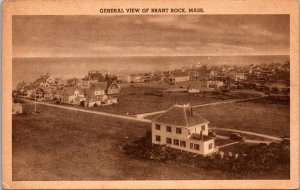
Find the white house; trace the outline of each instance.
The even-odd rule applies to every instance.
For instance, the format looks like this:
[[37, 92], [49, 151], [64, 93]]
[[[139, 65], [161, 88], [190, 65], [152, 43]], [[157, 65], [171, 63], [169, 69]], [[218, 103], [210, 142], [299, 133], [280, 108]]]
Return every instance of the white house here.
[[46, 75], [41, 75], [41, 79], [44, 79], [48, 84], [52, 84], [56, 81], [55, 80], [49, 73], [44, 74]]
[[127, 78], [127, 82], [130, 83], [142, 83], [143, 81], [143, 76], [141, 75], [129, 75]]
[[161, 144], [166, 145], [173, 148], [199, 154], [206, 156], [211, 154], [217, 151], [216, 147], [215, 149], [214, 139], [208, 136], [208, 126], [209, 122], [197, 113], [193, 111], [193, 108], [189, 105], [174, 105], [166, 111], [155, 118], [152, 122], [152, 143], [157, 144]]
[[12, 106], [12, 114], [19, 114], [23, 113], [22, 108], [22, 104], [18, 103], [13, 103]]
[[58, 95], [61, 97], [61, 101], [64, 103], [71, 104], [80, 104], [81, 101], [84, 100], [84, 94], [82, 89], [78, 87], [66, 87], [59, 92], [60, 93], [62, 94]]
[[190, 79], [190, 77], [185, 73], [174, 73], [170, 75], [169, 78], [169, 84], [175, 84], [179, 82], [183, 82], [191, 80]]
[[221, 81], [207, 81], [207, 88], [219, 88], [225, 84]]
[[247, 79], [246, 75], [247, 77], [246, 73], [231, 73], [232, 76], [235, 81], [246, 80]]

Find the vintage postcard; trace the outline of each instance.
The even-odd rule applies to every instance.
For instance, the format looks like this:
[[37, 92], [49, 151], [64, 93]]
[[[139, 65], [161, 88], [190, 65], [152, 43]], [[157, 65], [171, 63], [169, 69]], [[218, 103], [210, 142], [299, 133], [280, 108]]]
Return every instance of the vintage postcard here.
[[2, 29], [2, 77], [2, 159], [2, 188], [7, 189], [295, 189], [299, 187], [299, 30], [298, 1], [292, 0], [163, 0], [144, 1], [114, 0], [8, 0], [3, 2]]

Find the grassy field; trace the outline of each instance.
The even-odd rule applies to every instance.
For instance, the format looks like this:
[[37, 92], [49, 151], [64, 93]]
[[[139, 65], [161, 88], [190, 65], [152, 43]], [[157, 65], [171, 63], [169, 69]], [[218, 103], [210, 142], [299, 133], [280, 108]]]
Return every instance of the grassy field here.
[[157, 162], [134, 159], [124, 155], [118, 148], [120, 146], [144, 136], [146, 130], [150, 128], [149, 124], [114, 119], [107, 117], [38, 105], [39, 114], [21, 115], [13, 115], [13, 137], [12, 141], [13, 149], [12, 171], [14, 180], [20, 181], [65, 180], [141, 180], [146, 179], [150, 180], [165, 179], [261, 179], [289, 178], [286, 172], [281, 172], [270, 174], [250, 174], [246, 176], [242, 176], [233, 174], [227, 174], [217, 171], [208, 171], [191, 167], [189, 163], [179, 162], [174, 161], [168, 162]]
[[178, 104], [187, 104], [196, 105], [203, 104], [225, 100], [231, 99], [244, 98], [239, 96], [241, 95], [236, 95], [236, 93], [232, 93], [228, 95], [214, 95], [210, 93], [202, 94], [193, 94], [185, 92], [165, 92], [165, 88], [159, 86], [155, 87], [143, 86], [140, 84], [138, 85], [123, 87], [120, 94], [116, 95], [118, 99], [118, 104], [110, 106], [93, 107], [89, 109], [100, 111], [112, 113], [129, 115], [133, 115], [158, 111], [165, 110], [177, 103]]
[[[280, 137], [283, 136], [289, 136], [290, 130], [290, 120], [289, 105], [284, 104], [280, 104], [266, 103], [266, 101], [258, 101], [254, 100], [254, 101], [239, 102], [227, 104], [221, 104], [195, 108], [195, 111], [205, 118], [210, 121], [209, 127], [227, 128], [247, 131], [259, 133], [268, 135], [272, 135]], [[262, 140], [266, 140], [261, 137], [252, 137], [248, 135], [244, 135], [249, 139]], [[231, 132], [223, 132], [216, 130], [216, 134], [225, 135], [231, 134]], [[158, 116], [160, 114], [155, 114], [144, 118], [152, 119]]]
[[228, 104], [223, 104], [211, 106], [203, 107], [196, 108], [195, 110], [202, 115], [202, 116], [210, 121], [210, 127], [214, 127], [229, 128], [248, 131], [277, 136], [280, 137], [280, 136], [289, 135], [290, 123], [289, 119], [290, 119], [289, 109], [289, 105], [271, 104], [266, 104], [253, 102], [240, 102]]

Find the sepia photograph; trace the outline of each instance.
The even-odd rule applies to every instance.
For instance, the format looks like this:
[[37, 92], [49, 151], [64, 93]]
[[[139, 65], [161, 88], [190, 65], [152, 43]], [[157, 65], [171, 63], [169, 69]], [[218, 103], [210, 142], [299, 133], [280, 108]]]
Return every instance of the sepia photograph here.
[[173, 0], [138, 1], [134, 0], [102, 0], [88, 1], [76, 0], [55, 0], [51, 1], [37, 0], [6, 0], [3, 4], [2, 27], [2, 188], [7, 189], [294, 189], [299, 187], [299, 43], [299, 32], [298, 3], [293, 0], [218, 0], [211, 1], [190, 0], [188, 5], [185, 1]]
[[14, 181], [107, 180], [205, 180], [270, 179], [290, 179], [290, 15], [167, 15], [67, 16], [42, 15], [26, 16], [12, 16], [12, 176]]

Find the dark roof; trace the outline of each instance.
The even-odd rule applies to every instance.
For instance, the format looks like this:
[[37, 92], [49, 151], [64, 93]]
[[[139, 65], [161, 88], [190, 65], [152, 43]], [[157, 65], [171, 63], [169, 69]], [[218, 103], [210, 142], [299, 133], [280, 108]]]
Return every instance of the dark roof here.
[[81, 88], [77, 87], [65, 87], [63, 91], [66, 92], [67, 92], [68, 95], [70, 95], [74, 94], [75, 90], [78, 90], [81, 95], [83, 92], [83, 90]]
[[45, 81], [46, 83], [46, 80], [42, 78], [37, 79], [35, 82], [34, 80], [34, 84], [39, 84]]
[[166, 111], [154, 119], [153, 122], [162, 123], [167, 124], [180, 126], [185, 127], [190, 127], [201, 124], [210, 122], [208, 121], [202, 117], [192, 109], [192, 107], [188, 105], [174, 105]]
[[28, 86], [27, 85], [26, 90], [35, 90], [40, 87], [38, 86], [40, 85], [35, 84], [33, 84]]
[[106, 89], [107, 91], [112, 85], [116, 85], [120, 90], [120, 86], [118, 84], [116, 80], [112, 80], [111, 79], [107, 80], [107, 84]]
[[105, 81], [103, 82], [97, 82], [93, 84], [90, 88], [90, 89], [95, 90], [105, 90], [107, 87], [107, 82]]
[[96, 80], [100, 81], [104, 79], [104, 76], [98, 71], [90, 71], [88, 74], [87, 79], [90, 80]]
[[203, 136], [203, 139], [202, 139], [200, 134], [198, 133], [192, 133], [189, 138], [189, 139], [200, 140], [207, 141], [212, 139], [214, 138], [205, 135], [201, 135]]
[[85, 96], [88, 98], [94, 98], [95, 91], [106, 90], [107, 84], [107, 82], [98, 82], [91, 85], [93, 86], [89, 87], [91, 88], [85, 89]]

